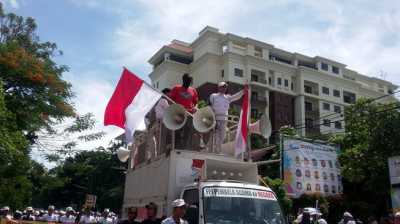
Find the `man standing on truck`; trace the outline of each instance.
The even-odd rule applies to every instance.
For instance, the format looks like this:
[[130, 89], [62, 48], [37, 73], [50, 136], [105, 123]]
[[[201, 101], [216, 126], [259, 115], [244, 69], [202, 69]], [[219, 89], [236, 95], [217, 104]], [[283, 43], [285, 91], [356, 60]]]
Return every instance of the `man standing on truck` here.
[[[229, 107], [231, 102], [239, 100], [243, 95], [243, 90], [238, 92], [234, 95], [226, 94], [228, 86], [226, 82], [218, 82], [218, 92], [211, 94], [210, 99], [210, 103], [213, 110], [215, 114], [216, 122], [216, 126], [214, 135], [216, 151], [217, 153], [221, 153], [221, 146], [225, 138], [226, 124], [227, 119], [228, 121], [228, 113]], [[246, 83], [245, 88], [246, 89], [248, 88]]]
[[186, 204], [184, 200], [182, 199], [177, 199], [172, 202], [173, 212], [172, 216], [167, 218], [168, 219], [163, 220], [161, 224], [188, 224], [188, 222], [186, 220], [182, 219], [184, 217], [186, 209]]
[[[198, 101], [198, 94], [195, 88], [191, 87], [193, 79], [189, 74], [185, 73], [182, 77], [182, 84], [174, 86], [170, 93], [170, 98], [175, 102], [183, 106], [188, 112], [192, 114], [196, 112], [196, 108]], [[182, 129], [181, 129], [176, 132], [176, 145], [179, 149], [192, 148], [193, 145], [187, 145], [193, 143], [192, 138], [194, 132], [192, 123], [189, 116], [188, 120]]]

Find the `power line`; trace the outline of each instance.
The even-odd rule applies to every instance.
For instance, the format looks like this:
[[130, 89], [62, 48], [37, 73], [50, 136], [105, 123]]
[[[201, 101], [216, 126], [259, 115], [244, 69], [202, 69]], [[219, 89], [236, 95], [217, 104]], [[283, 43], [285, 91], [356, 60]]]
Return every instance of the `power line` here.
[[[396, 93], [400, 93], [400, 90], [396, 91], [394, 91], [391, 93], [385, 94], [375, 98], [371, 98], [367, 99], [368, 103], [367, 101], [368, 104], [380, 99], [396, 94]], [[329, 116], [340, 114], [337, 116], [330, 119], [334, 119], [345, 116], [344, 115], [343, 112], [337, 113], [338, 112], [334, 112], [323, 116], [320, 116], [316, 119], [321, 120], [323, 118], [324, 118], [331, 117]], [[303, 124], [295, 125], [295, 127], [297, 127], [303, 125], [305, 125], [305, 123], [301, 123]]]
[[[370, 114], [372, 115], [385, 112], [390, 111], [397, 109], [400, 109], [400, 105], [397, 106], [392, 108], [391, 108], [380, 111], [378, 111]], [[294, 128], [297, 129], [309, 128], [318, 127], [329, 123], [327, 122], [325, 123], [324, 123], [316, 125], [309, 126], [305, 126], [298, 128]], [[344, 120], [346, 119], [341, 119], [343, 120], [330, 121], [329, 124], [336, 122], [346, 121]], [[399, 104], [397, 103], [392, 103], [395, 104]]]

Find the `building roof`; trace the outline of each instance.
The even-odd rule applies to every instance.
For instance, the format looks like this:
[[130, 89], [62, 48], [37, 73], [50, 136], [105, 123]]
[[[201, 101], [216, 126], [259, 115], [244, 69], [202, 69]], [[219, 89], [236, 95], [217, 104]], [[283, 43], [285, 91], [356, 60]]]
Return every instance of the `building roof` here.
[[181, 44], [175, 43], [174, 42], [168, 45], [165, 46], [172, 48], [173, 48], [180, 51], [190, 54], [192, 53], [192, 48], [187, 46], [185, 46]]

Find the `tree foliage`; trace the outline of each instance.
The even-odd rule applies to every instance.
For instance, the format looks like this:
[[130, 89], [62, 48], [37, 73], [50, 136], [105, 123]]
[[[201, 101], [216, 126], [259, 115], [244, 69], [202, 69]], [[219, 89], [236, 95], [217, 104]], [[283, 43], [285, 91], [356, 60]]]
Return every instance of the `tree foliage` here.
[[33, 205], [39, 207], [43, 207], [49, 204], [53, 204], [59, 207], [63, 206], [74, 205], [78, 209], [84, 202], [86, 194], [92, 194], [97, 195], [97, 207], [101, 209], [104, 208], [110, 208], [118, 212], [122, 203], [124, 180], [124, 172], [126, 169], [113, 152], [115, 147], [106, 150], [90, 151], [85, 151], [77, 153], [73, 156], [67, 158], [63, 163], [47, 172], [38, 167], [34, 171], [40, 175], [32, 175], [33, 180], [39, 187], [35, 188], [35, 194], [33, 197]]
[[390, 187], [388, 169], [388, 158], [396, 155], [400, 155], [400, 120], [399, 103], [384, 104], [374, 103], [365, 99], [361, 99], [353, 105], [348, 107], [345, 112], [345, 116], [346, 130], [345, 134], [335, 136], [330, 140], [334, 143], [340, 144], [342, 152], [339, 156], [339, 160], [341, 164], [344, 188], [344, 192], [354, 211], [364, 218], [366, 214], [374, 214], [378, 216], [386, 213], [389, 209], [388, 205], [390, 200]]
[[4, 93], [0, 83], [0, 157], [0, 201], [14, 207], [20, 206], [29, 202], [30, 196], [31, 184], [25, 174], [29, 168], [30, 160], [27, 149], [27, 143], [21, 131], [17, 127], [15, 117], [11, 112], [7, 110], [4, 100]]

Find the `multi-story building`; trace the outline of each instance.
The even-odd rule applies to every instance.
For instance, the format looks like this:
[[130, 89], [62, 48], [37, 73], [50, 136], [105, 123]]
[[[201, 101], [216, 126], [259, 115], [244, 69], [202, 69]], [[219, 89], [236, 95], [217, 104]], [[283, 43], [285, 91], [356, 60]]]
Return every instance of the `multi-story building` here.
[[363, 75], [347, 68], [346, 65], [320, 56], [311, 57], [297, 53], [293, 53], [277, 48], [270, 44], [229, 33], [221, 33], [218, 29], [207, 26], [200, 32], [198, 37], [191, 43], [175, 40], [170, 44], [164, 46], [153, 55], [149, 61], [153, 66], [153, 70], [149, 75], [153, 85], [159, 89], [170, 88], [181, 81], [182, 73], [190, 73], [194, 79], [194, 85], [198, 90], [201, 98], [206, 99], [212, 92], [216, 91], [216, 84], [220, 81], [225, 81], [229, 83], [229, 91], [234, 92], [240, 89], [243, 84], [247, 82], [251, 87], [251, 116], [256, 117], [263, 113], [269, 114], [273, 130], [277, 130], [284, 125], [290, 125], [296, 128], [301, 136], [305, 136], [343, 131], [344, 127], [343, 117], [344, 107], [353, 103], [360, 97], [375, 98], [384, 95], [389, 95], [380, 99], [381, 102], [389, 102], [397, 99], [391, 94], [399, 86], [384, 80]]

